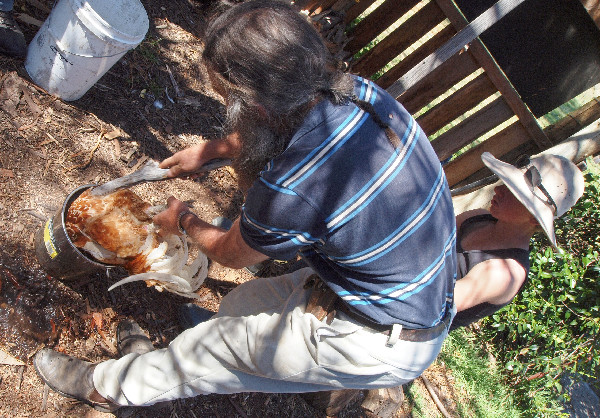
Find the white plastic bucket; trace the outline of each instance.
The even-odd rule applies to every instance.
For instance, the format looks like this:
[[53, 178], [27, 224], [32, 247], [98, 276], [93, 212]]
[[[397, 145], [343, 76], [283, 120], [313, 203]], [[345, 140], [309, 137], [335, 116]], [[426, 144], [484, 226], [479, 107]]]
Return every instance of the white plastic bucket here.
[[59, 0], [29, 46], [25, 63], [25, 68], [32, 79], [37, 85], [67, 101], [79, 99], [128, 51], [136, 47], [144, 38], [149, 26], [147, 14], [139, 0]]

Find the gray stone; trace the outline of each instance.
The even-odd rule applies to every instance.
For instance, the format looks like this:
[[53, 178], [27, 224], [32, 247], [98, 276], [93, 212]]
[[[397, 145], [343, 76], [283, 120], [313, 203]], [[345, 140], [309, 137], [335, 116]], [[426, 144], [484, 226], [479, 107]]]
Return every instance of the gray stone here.
[[576, 376], [569, 376], [565, 375], [560, 379], [564, 389], [569, 395], [571, 399], [569, 404], [565, 406], [566, 411], [570, 416], [572, 418], [600, 418], [600, 400], [598, 396], [593, 390], [589, 384], [581, 380]]

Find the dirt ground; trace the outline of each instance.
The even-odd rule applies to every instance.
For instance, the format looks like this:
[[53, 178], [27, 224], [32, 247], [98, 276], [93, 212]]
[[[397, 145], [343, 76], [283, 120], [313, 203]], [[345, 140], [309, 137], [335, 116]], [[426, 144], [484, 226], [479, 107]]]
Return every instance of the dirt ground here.
[[[196, 142], [216, 138], [221, 134], [224, 108], [221, 99], [212, 92], [199, 59], [207, 8], [203, 2], [191, 0], [142, 0], [150, 19], [150, 30], [142, 45], [126, 55], [93, 87], [79, 100], [67, 103], [48, 94], [31, 82], [22, 60], [0, 57], [0, 349], [25, 365], [0, 365], [0, 417], [101, 416], [89, 407], [62, 397], [46, 389], [34, 370], [30, 359], [41, 347], [49, 347], [93, 362], [116, 357], [115, 330], [120, 319], [133, 318], [146, 330], [157, 348], [164, 347], [182, 330], [176, 318], [176, 306], [189, 300], [165, 292], [161, 293], [140, 283], [128, 284], [108, 293], [108, 287], [123, 275], [118, 271], [66, 282], [48, 276], [34, 255], [34, 237], [46, 220], [59, 211], [70, 192], [84, 184], [99, 184], [129, 173], [148, 159], [159, 161]], [[120, 417], [204, 417], [323, 416], [297, 395], [241, 393], [229, 396], [216, 395], [204, 396], [142, 408], [123, 408], [114, 414]], [[195, 181], [178, 180], [134, 186], [133, 190], [152, 204], [163, 204], [170, 194], [188, 202], [200, 217], [208, 221], [217, 216], [236, 217], [243, 199], [229, 168], [220, 168]], [[206, 281], [199, 291], [201, 306], [216, 311], [222, 297], [236, 285], [252, 278], [248, 272], [231, 270], [212, 263]], [[39, 29], [35, 21], [44, 22], [53, 4], [52, 0], [16, 0], [15, 8], [28, 43]], [[454, 409], [447, 372], [439, 365], [425, 374], [439, 391], [441, 399], [451, 415]], [[359, 400], [338, 415], [343, 418], [364, 416]], [[396, 416], [410, 416], [410, 404], [406, 403]], [[431, 411], [438, 411], [432, 401]]]

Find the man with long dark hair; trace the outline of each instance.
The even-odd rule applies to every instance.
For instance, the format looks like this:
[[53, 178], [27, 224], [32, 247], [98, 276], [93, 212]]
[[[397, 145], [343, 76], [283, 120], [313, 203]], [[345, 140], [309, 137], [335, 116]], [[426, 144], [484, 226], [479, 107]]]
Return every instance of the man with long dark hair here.
[[419, 376], [438, 355], [453, 314], [453, 290], [456, 267], [454, 214], [448, 186], [440, 164], [424, 133], [401, 105], [371, 81], [341, 73], [314, 27], [287, 2], [252, 0], [233, 7], [213, 21], [207, 31], [203, 55], [214, 89], [226, 99], [229, 133], [224, 139], [207, 142], [181, 151], [161, 163], [174, 176], [192, 176], [207, 160], [231, 157], [246, 198], [241, 215], [227, 231], [199, 219], [182, 202], [170, 197], [167, 210], [154, 218], [163, 233], [187, 233], [211, 259], [231, 268], [241, 268], [270, 258], [293, 259], [299, 252], [308, 267], [280, 277], [254, 279], [228, 293], [215, 316], [183, 332], [166, 348], [92, 364], [46, 349], [37, 354], [34, 363], [39, 374], [53, 389], [96, 406], [147, 405], [171, 399], [211, 393], [262, 392], [308, 392], [347, 388], [380, 388], [400, 385]]

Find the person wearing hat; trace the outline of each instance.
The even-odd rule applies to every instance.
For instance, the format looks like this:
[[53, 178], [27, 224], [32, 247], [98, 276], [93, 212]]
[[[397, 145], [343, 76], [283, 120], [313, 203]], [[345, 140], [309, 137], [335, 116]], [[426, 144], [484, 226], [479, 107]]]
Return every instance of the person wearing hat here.
[[458, 272], [455, 290], [455, 299], [458, 313], [453, 321], [451, 329], [468, 325], [494, 313], [511, 302], [524, 286], [529, 272], [529, 242], [534, 233], [540, 230], [546, 234], [553, 246], [557, 249], [553, 221], [569, 210], [584, 193], [584, 180], [581, 171], [569, 159], [555, 155], [542, 155], [531, 158], [529, 164], [522, 168], [500, 161], [487, 152], [481, 156], [484, 163], [504, 183], [495, 187], [489, 210], [476, 209], [457, 215], [457, 242]]

